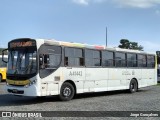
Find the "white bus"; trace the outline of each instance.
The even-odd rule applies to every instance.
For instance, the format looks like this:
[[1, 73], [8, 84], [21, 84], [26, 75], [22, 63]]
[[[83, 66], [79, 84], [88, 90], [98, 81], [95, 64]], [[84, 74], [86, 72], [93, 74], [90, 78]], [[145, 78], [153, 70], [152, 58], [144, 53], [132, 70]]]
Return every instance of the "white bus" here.
[[90, 92], [94, 92], [107, 91], [128, 89], [132, 93], [136, 92], [139, 88], [153, 85], [157, 84], [157, 75], [156, 54], [141, 51], [116, 48], [108, 48], [104, 46], [89, 45], [77, 43], [72, 43], [53, 40], [37, 39], [24, 38], [22, 39], [17, 39], [13, 40], [8, 43], [9, 60], [8, 61], [7, 78], [6, 91], [11, 94], [15, 95], [28, 96], [44, 96], [59, 95], [60, 99], [64, 101], [71, 100], [75, 94]]

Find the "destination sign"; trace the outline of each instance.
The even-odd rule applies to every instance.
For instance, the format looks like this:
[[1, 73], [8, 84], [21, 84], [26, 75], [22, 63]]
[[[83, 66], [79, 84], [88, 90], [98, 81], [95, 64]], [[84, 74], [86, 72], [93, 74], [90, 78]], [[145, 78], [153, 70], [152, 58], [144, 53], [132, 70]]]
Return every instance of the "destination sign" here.
[[35, 42], [36, 41], [13, 41], [15, 42], [11, 42], [9, 45], [10, 48], [23, 47], [31, 47], [36, 45]]

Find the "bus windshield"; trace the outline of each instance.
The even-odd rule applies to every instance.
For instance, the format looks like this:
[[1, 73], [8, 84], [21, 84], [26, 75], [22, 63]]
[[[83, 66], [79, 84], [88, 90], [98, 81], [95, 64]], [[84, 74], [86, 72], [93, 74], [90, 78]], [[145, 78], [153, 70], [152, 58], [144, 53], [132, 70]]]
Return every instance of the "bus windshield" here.
[[14, 49], [9, 51], [9, 55], [8, 66], [7, 74], [8, 74], [12, 75], [10, 74], [17, 75], [15, 74], [22, 75], [35, 74], [37, 71], [37, 63], [36, 54], [37, 54], [36, 50], [25, 48], [21, 49], [14, 50], [16, 49]]

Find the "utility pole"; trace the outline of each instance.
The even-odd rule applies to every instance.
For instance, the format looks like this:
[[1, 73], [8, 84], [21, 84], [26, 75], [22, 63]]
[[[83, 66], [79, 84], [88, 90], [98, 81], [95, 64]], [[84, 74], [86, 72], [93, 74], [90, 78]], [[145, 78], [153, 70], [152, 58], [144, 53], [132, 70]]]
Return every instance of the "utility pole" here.
[[107, 31], [108, 33], [107, 28], [106, 26], [106, 48], [107, 46], [107, 41], [108, 43], [107, 38]]

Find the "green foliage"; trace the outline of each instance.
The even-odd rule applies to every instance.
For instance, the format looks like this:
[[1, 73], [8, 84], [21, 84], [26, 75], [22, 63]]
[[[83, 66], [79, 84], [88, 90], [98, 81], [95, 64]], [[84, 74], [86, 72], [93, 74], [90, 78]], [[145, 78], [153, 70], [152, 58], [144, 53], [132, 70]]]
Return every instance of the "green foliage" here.
[[117, 47], [127, 49], [129, 49], [139, 50], [143, 51], [143, 46], [140, 45], [140, 47], [137, 42], [131, 42], [127, 39], [121, 39], [120, 42], [121, 44]]
[[120, 41], [121, 45], [118, 46], [121, 48], [123, 48], [128, 49], [130, 44], [129, 40], [127, 39], [121, 39]]

